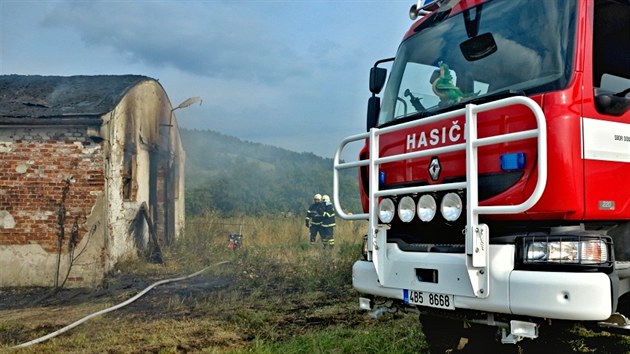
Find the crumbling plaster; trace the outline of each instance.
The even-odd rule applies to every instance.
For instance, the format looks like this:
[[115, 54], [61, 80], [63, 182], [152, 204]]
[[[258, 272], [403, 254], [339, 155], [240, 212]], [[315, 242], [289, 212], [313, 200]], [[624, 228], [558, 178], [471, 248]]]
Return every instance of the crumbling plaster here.
[[[158, 233], [162, 232], [162, 239], [170, 241], [182, 232], [184, 224], [184, 185], [183, 170], [185, 159], [177, 127], [177, 122], [166, 93], [156, 80], [144, 80], [130, 88], [113, 110], [101, 116], [100, 125], [73, 126], [37, 125], [8, 128], [0, 125], [0, 154], [14, 158], [17, 150], [33, 145], [37, 150], [34, 158], [18, 159], [12, 163], [11, 173], [33, 181], [55, 180], [62, 184], [68, 183], [68, 203], [64, 207], [64, 230], [68, 234], [78, 226], [80, 237], [70, 252], [67, 244], [63, 244], [60, 254], [58, 245], [42, 241], [44, 236], [57, 233], [41, 226], [58, 224], [60, 197], [58, 191], [50, 200], [48, 208], [31, 209], [14, 206], [0, 213], [0, 286], [50, 286], [66, 280], [65, 286], [88, 286], [97, 284], [119, 261], [135, 257], [149, 246], [150, 236], [146, 219], [139, 217], [141, 205], [146, 205]], [[75, 184], [93, 188], [89, 193], [90, 207], [75, 205]], [[15, 196], [18, 188], [24, 193], [24, 188], [18, 183], [4, 180], [0, 186], [0, 196]], [[46, 163], [47, 152], [75, 164], [73, 173], [65, 167]], [[102, 182], [98, 183], [99, 177], [91, 174], [83, 165], [99, 163]], [[27, 219], [33, 221], [27, 227], [23, 222]], [[80, 221], [77, 226], [71, 224], [72, 219]], [[19, 236], [13, 230], [22, 230]]]

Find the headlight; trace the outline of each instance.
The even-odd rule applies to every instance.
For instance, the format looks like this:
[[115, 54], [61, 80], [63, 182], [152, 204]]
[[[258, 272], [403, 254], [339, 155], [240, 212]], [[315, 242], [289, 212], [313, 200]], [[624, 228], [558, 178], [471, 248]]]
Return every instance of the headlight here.
[[542, 260], [547, 258], [547, 242], [530, 242], [532, 243], [527, 243], [525, 249], [526, 255], [525, 257], [526, 261], [531, 261]]
[[417, 208], [417, 214], [420, 219], [424, 222], [430, 222], [435, 217], [437, 207], [435, 199], [430, 195], [422, 195], [419, 200]]
[[442, 200], [440, 210], [443, 217], [448, 221], [456, 221], [460, 216], [462, 212], [463, 207], [462, 205], [462, 201], [458, 194], [454, 193], [447, 193]]
[[395, 214], [395, 206], [392, 200], [388, 198], [386, 198], [381, 200], [379, 204], [379, 218], [382, 223], [389, 223], [392, 221]]
[[416, 205], [414, 200], [408, 196], [404, 196], [400, 201], [398, 205], [398, 215], [401, 221], [408, 223], [412, 221], [415, 215], [416, 209]]
[[562, 238], [550, 236], [542, 239], [539, 237], [524, 238], [522, 246], [522, 258], [523, 264], [528, 264], [532, 265], [539, 264], [588, 265], [603, 265], [611, 261], [609, 251], [611, 242], [609, 238], [602, 237], [576, 236], [563, 236]]

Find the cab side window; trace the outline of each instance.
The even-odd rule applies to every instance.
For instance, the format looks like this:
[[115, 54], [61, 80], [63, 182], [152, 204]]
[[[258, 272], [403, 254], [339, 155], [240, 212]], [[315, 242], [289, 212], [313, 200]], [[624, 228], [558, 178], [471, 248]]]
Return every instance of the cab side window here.
[[630, 110], [630, 2], [623, 0], [596, 0], [594, 12], [593, 49], [593, 81], [595, 89], [595, 102], [598, 112], [619, 117]]

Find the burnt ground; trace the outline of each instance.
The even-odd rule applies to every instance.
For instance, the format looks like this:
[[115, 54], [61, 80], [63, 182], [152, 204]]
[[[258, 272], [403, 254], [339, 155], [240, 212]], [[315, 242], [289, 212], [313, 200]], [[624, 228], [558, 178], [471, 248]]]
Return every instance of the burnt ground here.
[[[121, 303], [131, 298], [155, 282], [171, 278], [167, 275], [159, 278], [130, 274], [119, 274], [107, 277], [99, 288], [52, 289], [36, 287], [0, 288], [0, 351], [2, 346], [25, 342], [60, 329], [90, 314]], [[197, 301], [202, 301], [218, 290], [227, 288], [233, 281], [231, 277], [201, 274], [201, 275], [180, 281], [163, 284], [154, 287], [140, 298], [126, 306], [112, 312], [122, 316], [133, 314], [136, 320], [146, 322], [157, 319], [174, 318], [185, 316], [187, 307], [183, 306], [177, 311], [164, 311], [164, 304], [175, 298]]]
[[[155, 278], [129, 274], [121, 274], [107, 278], [99, 288], [84, 288], [62, 289], [56, 290], [49, 288], [30, 287], [24, 288], [0, 288], [0, 311], [13, 310], [41, 307], [62, 306], [74, 306], [86, 303], [95, 303], [120, 300], [124, 301], [143, 290], [150, 285], [166, 278]], [[157, 298], [164, 298], [176, 296], [202, 298], [212, 291], [225, 288], [232, 283], [232, 279], [224, 276], [202, 275], [192, 278], [160, 285], [155, 287], [142, 297], [146, 299]]]
[[[180, 341], [177, 347], [177, 353], [199, 352], [212, 348], [221, 352], [249, 346], [261, 335], [269, 340], [282, 340], [335, 326], [353, 329], [370, 321], [365, 314], [357, 309], [353, 299], [348, 301], [348, 289], [330, 287], [319, 289], [317, 297], [298, 296], [304, 289], [284, 286], [280, 281], [267, 284], [265, 300], [247, 304], [235, 299], [233, 294], [243, 293], [243, 297], [251, 296], [239, 283], [238, 277], [202, 274], [195, 277], [156, 286], [135, 302], [107, 314], [111, 320], [100, 322], [91, 320], [81, 326], [100, 331], [112, 331], [113, 335], [118, 335], [108, 323], [127, 323], [141, 331], [164, 331], [165, 335], [177, 336]], [[99, 288], [61, 289], [57, 292], [47, 288], [0, 288], [0, 350], [35, 339], [60, 329], [88, 315], [128, 300], [155, 282], [179, 276], [148, 276], [118, 273], [108, 277]], [[559, 354], [571, 352], [622, 353], [628, 350], [628, 343], [624, 338], [569, 332], [567, 328], [566, 334], [544, 331], [548, 338], [540, 338], [534, 342], [524, 341], [524, 353], [554, 352]], [[106, 350], [91, 348], [96, 352], [119, 353], [159, 353], [169, 346], [167, 342], [148, 345], [144, 343], [121, 344], [106, 342]], [[173, 334], [173, 327], [163, 328], [157, 326], [170, 320], [178, 326], [187, 326], [189, 322], [199, 321], [192, 335]], [[54, 351], [76, 352], [73, 347], [55, 347]], [[238, 326], [238, 330], [225, 332], [222, 328]], [[216, 322], [211, 327], [203, 322], [209, 318]], [[50, 347], [30, 347], [36, 352], [42, 348], [49, 352]], [[273, 322], [270, 326], [257, 321]], [[70, 333], [81, 330], [75, 327]], [[271, 313], [268, 317], [257, 316]], [[133, 334], [129, 334], [129, 339], [135, 338]], [[229, 305], [231, 300], [236, 305]], [[351, 303], [351, 307], [343, 304]]]
[[[166, 322], [184, 327], [195, 326], [194, 331], [202, 331], [203, 335], [180, 334], [179, 338], [183, 346], [177, 352], [196, 352], [213, 348], [222, 352], [227, 350], [246, 347], [262, 336], [268, 340], [282, 340], [335, 326], [352, 328], [371, 320], [356, 305], [353, 293], [349, 297], [348, 290], [333, 287], [323, 288], [307, 294], [301, 287], [289, 286], [278, 278], [266, 283], [264, 290], [246, 288], [237, 276], [202, 274], [195, 277], [154, 287], [143, 296], [126, 306], [103, 315], [106, 321], [92, 319], [67, 333], [92, 331], [117, 333], [110, 323], [125, 323], [139, 331], [160, 331]], [[35, 339], [58, 330], [89, 315], [123, 302], [133, 297], [155, 282], [181, 276], [177, 275], [149, 276], [119, 273], [108, 277], [100, 287], [92, 289], [86, 288], [52, 290], [48, 288], [0, 288], [0, 350]], [[168, 344], [159, 344], [125, 347], [115, 343], [104, 343], [108, 353], [131, 352], [159, 352]], [[73, 347], [53, 348], [57, 351], [73, 352]], [[165, 336], [175, 336], [171, 327], [165, 330]], [[51, 350], [48, 346], [36, 347], [31, 350]], [[253, 302], [242, 300], [251, 296], [259, 299]], [[129, 333], [129, 338], [134, 338], [135, 333]], [[91, 348], [97, 353], [102, 349]], [[94, 343], [99, 343], [100, 338], [96, 338]]]

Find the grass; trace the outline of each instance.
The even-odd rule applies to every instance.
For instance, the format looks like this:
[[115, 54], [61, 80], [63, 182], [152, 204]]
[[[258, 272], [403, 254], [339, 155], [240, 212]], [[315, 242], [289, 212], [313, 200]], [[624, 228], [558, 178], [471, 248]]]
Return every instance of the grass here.
[[[138, 260], [121, 263], [106, 282], [99, 296], [89, 293], [82, 299], [73, 298], [71, 303], [0, 311], [0, 352], [35, 353], [272, 353], [429, 353], [416, 314], [388, 314], [375, 321], [358, 309], [357, 294], [351, 287], [351, 266], [360, 257], [362, 236], [367, 228], [366, 223], [339, 221], [335, 233], [336, 247], [332, 250], [324, 250], [321, 244], [309, 245], [307, 230], [301, 218], [283, 218], [279, 217], [227, 219], [212, 214], [188, 220], [185, 233], [170, 249], [164, 252], [166, 265], [157, 265]], [[199, 276], [176, 284], [159, 286], [129, 306], [96, 318], [62, 335], [40, 344], [19, 350], [10, 350], [11, 346], [47, 334], [91, 313], [126, 300], [154, 281], [189, 274], [222, 261], [230, 263], [211, 267]], [[576, 331], [572, 345], [574, 352], [619, 353], [630, 348], [628, 341], [615, 344], [600, 335]], [[228, 234], [243, 233], [243, 247], [237, 251], [228, 250]]]
[[[223, 353], [320, 352], [354, 353], [360, 348], [366, 348], [364, 352], [379, 352], [371, 349], [379, 343], [392, 343], [406, 335], [419, 334], [419, 326], [414, 320], [415, 332], [403, 330], [402, 323], [397, 333], [393, 327], [370, 319], [358, 310], [355, 293], [351, 288], [351, 263], [360, 256], [361, 236], [355, 233], [361, 224], [340, 221], [336, 231], [336, 247], [332, 250], [324, 250], [321, 244], [310, 245], [306, 228], [301, 218], [251, 218], [223, 219], [215, 215], [189, 220], [184, 236], [165, 252], [166, 265], [156, 265], [137, 260], [119, 264], [113, 274], [131, 274], [149, 284], [153, 281], [188, 274], [226, 259], [228, 264], [212, 267], [188, 287], [193, 288], [207, 279], [229, 278], [228, 286], [191, 293], [184, 288], [162, 294], [156, 287], [156, 296], [147, 295], [129, 306], [94, 319], [62, 335], [37, 345], [14, 351], [20, 353], [59, 352], [73, 353], [86, 352], [128, 353], [141, 352], [168, 353], [193, 352]], [[47, 334], [100, 309], [125, 300], [137, 293], [137, 289], [124, 287], [110, 294], [106, 301], [100, 300], [96, 310], [93, 302], [65, 307], [53, 316], [42, 316], [52, 309], [46, 306], [17, 310], [0, 314], [0, 348], [8, 351], [11, 346]], [[227, 248], [229, 234], [238, 232], [244, 235], [244, 246], [236, 252]], [[417, 352], [423, 346], [420, 335], [397, 352]], [[113, 288], [118, 279], [106, 280]], [[383, 347], [382, 352], [393, 352]]]
[[421, 332], [416, 320], [412, 315], [400, 319], [395, 325], [388, 321], [389, 326], [377, 325], [365, 325], [360, 328], [351, 328], [335, 327], [312, 333], [306, 334], [280, 342], [255, 341], [251, 348], [234, 351], [238, 353], [330, 353], [413, 353], [426, 352], [426, 347], [423, 342]]

